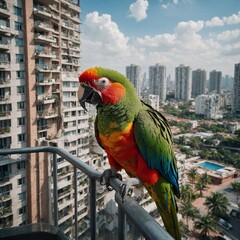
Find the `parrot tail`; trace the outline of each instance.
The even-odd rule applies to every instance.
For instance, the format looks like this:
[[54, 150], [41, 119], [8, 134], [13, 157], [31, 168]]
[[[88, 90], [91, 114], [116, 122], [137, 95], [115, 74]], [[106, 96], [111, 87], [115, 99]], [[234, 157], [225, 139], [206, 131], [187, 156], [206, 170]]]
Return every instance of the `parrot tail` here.
[[153, 198], [157, 206], [157, 208], [162, 218], [165, 228], [170, 235], [176, 240], [181, 240], [181, 236], [177, 215], [177, 206], [174, 194], [171, 186], [166, 180], [161, 177], [160, 177], [158, 181], [152, 186], [151, 186], [144, 184], [144, 185], [152, 198]]

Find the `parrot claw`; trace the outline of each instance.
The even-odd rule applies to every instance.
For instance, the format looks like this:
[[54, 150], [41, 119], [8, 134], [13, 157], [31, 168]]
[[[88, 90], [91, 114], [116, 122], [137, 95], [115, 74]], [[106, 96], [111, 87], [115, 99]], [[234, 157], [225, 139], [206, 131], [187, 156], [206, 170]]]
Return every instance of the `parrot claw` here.
[[107, 190], [112, 191], [113, 189], [110, 185], [110, 179], [115, 177], [116, 178], [120, 179], [122, 182], [122, 178], [121, 174], [117, 173], [117, 171], [115, 169], [111, 168], [110, 169], [106, 169], [102, 174], [100, 178], [100, 183], [102, 186], [105, 185], [107, 189]]
[[127, 195], [131, 196], [133, 192], [134, 188], [134, 186], [138, 187], [142, 185], [141, 180], [138, 178], [130, 178], [126, 180], [120, 185], [120, 195], [122, 198], [123, 203], [126, 196]]

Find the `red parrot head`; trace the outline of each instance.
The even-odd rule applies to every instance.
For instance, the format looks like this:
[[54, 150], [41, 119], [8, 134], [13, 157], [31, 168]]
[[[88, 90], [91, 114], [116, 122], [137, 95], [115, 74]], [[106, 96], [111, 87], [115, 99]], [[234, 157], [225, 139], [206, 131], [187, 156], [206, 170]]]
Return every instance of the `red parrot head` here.
[[126, 97], [126, 93], [129, 88], [133, 88], [133, 86], [128, 79], [116, 71], [99, 67], [94, 68], [90, 68], [83, 72], [79, 77], [80, 86], [78, 92], [79, 101], [82, 107], [86, 110], [85, 104], [86, 102], [95, 105], [117, 104], [120, 100]]

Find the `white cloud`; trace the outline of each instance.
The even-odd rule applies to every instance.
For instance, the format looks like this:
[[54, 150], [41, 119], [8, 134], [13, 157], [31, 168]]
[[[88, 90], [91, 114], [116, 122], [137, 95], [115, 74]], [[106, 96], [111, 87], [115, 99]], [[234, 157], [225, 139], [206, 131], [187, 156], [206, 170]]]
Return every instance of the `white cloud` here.
[[[207, 23], [203, 21], [197, 21], [179, 22], [171, 33], [158, 34], [154, 35], [147, 35], [133, 39], [130, 38], [121, 32], [116, 22], [114, 22], [109, 14], [104, 14], [100, 15], [97, 11], [87, 15], [82, 26], [82, 69], [95, 66], [100, 66], [112, 68], [125, 74], [125, 67], [132, 63], [140, 65], [144, 70], [148, 70], [148, 67], [157, 63], [164, 64], [167, 68], [167, 72], [174, 76], [174, 69], [181, 63], [191, 66], [192, 69], [203, 68], [210, 72], [213, 69], [219, 69], [225, 74], [233, 75], [233, 64], [239, 61], [240, 47], [240, 29], [230, 30], [224, 28], [223, 32], [213, 33], [207, 37], [203, 35], [203, 30]], [[220, 19], [227, 27], [229, 23], [236, 22], [238, 14], [232, 16]]]
[[168, 1], [159, 0], [160, 3], [162, 3], [161, 6], [163, 9], [168, 9], [170, 7], [176, 5], [174, 6], [181, 4], [191, 4], [196, 0], [166, 0]]
[[130, 61], [132, 58], [132, 63], [139, 62], [143, 60], [143, 55], [140, 49], [135, 50], [135, 47], [129, 44], [129, 38], [124, 35], [119, 29], [117, 24], [111, 19], [111, 15], [107, 14], [99, 15], [99, 12], [93, 12], [88, 14], [83, 22], [82, 29], [82, 67], [83, 69], [91, 67], [96, 66], [110, 67], [117, 70], [124, 68], [126, 65], [131, 63]]
[[237, 29], [233, 30], [227, 30], [223, 32], [216, 35], [216, 39], [220, 41], [228, 41], [239, 40], [240, 38], [240, 29]]
[[207, 27], [222, 26], [224, 25], [224, 21], [218, 17], [213, 17], [212, 19], [205, 22], [205, 23]]
[[130, 5], [129, 9], [131, 13], [130, 16], [131, 17], [135, 18], [138, 21], [140, 21], [146, 18], [147, 18], [147, 10], [149, 5], [148, 0], [137, 0], [137, 1]]
[[212, 19], [205, 22], [206, 26], [208, 27], [223, 26], [227, 24], [230, 25], [235, 24], [239, 24], [240, 22], [240, 11], [236, 14], [234, 14], [228, 17], [225, 17], [221, 18], [217, 17], [217, 16], [212, 18]]

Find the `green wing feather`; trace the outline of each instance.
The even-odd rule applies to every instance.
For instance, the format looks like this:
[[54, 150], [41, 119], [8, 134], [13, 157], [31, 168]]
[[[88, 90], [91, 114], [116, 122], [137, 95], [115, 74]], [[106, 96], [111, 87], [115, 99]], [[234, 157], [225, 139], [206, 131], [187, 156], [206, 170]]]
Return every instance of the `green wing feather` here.
[[174, 193], [178, 198], [179, 196], [178, 173], [176, 159], [173, 150], [171, 131], [166, 119], [162, 114], [155, 110], [150, 106], [144, 103], [142, 104], [145, 105], [145, 109], [139, 112], [138, 116], [134, 119], [134, 131], [136, 142], [142, 155], [150, 168], [157, 170], [164, 179], [166, 180], [172, 185]]
[[173, 145], [171, 131], [167, 121], [164, 116], [145, 103], [143, 103], [145, 110], [140, 111], [134, 122], [134, 132], [136, 141], [140, 151], [149, 167], [158, 171], [161, 176], [157, 182], [152, 187], [147, 184], [144, 184], [149, 193], [154, 200], [161, 216], [166, 229], [175, 239], [180, 240], [181, 238], [177, 215], [177, 206], [174, 194], [178, 197], [180, 197], [178, 181], [178, 173], [176, 159], [173, 150]]

